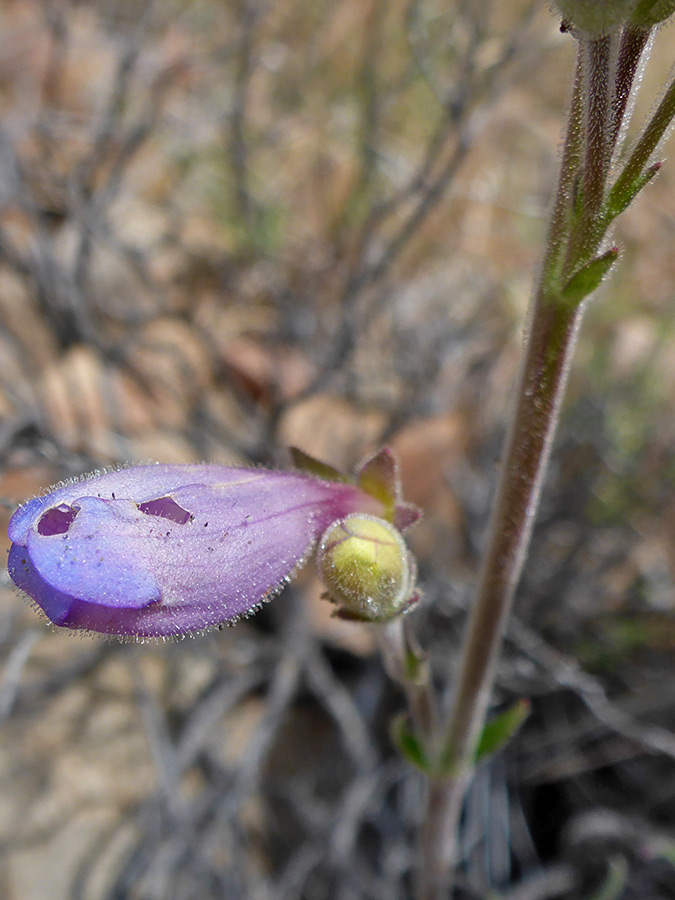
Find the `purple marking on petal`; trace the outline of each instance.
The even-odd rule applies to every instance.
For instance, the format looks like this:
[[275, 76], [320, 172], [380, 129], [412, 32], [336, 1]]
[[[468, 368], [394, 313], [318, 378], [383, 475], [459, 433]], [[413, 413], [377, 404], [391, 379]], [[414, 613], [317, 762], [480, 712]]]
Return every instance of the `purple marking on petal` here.
[[52, 508], [43, 513], [37, 523], [37, 530], [40, 535], [47, 536], [66, 534], [79, 511], [78, 508], [71, 507], [66, 504], [62, 504], [57, 507]]
[[180, 506], [170, 497], [161, 497], [156, 499], [147, 501], [140, 503], [138, 507], [141, 513], [148, 515], [164, 518], [182, 525], [190, 521], [192, 515]]

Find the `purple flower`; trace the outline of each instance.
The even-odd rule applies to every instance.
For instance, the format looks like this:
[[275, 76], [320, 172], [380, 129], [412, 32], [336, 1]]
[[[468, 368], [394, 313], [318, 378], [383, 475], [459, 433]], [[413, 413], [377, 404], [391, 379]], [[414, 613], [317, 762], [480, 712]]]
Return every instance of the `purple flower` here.
[[[275, 594], [306, 560], [328, 525], [356, 511], [390, 518], [396, 513], [407, 522], [417, 517], [408, 505], [396, 503], [345, 479], [333, 481], [327, 466], [325, 478], [307, 474], [209, 465], [167, 465], [157, 464], [92, 475], [31, 500], [15, 512], [10, 523], [9, 573], [15, 584], [33, 599], [53, 623], [60, 626], [131, 637], [160, 637], [192, 633], [230, 622], [255, 610], [262, 602]], [[395, 462], [384, 450], [360, 472], [381, 471], [383, 454], [388, 458], [384, 468], [395, 472]]]

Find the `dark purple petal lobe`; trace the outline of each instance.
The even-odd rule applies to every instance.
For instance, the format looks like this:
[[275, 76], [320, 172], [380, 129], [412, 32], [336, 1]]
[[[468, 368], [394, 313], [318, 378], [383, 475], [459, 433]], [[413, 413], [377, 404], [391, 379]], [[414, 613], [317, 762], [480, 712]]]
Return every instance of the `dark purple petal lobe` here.
[[163, 497], [144, 502], [138, 505], [139, 510], [145, 514], [163, 518], [178, 524], [185, 524], [191, 519], [191, 514], [182, 508], [170, 497]]
[[37, 525], [37, 530], [40, 535], [44, 536], [48, 536], [67, 533], [79, 510], [75, 507], [71, 507], [66, 504], [61, 504], [60, 506], [49, 509], [40, 516]]
[[27, 546], [29, 557], [41, 577], [60, 591], [75, 598], [106, 606], [126, 608], [141, 608], [162, 598], [161, 591], [154, 573], [145, 563], [138, 545], [140, 536], [135, 519], [143, 517], [131, 501], [111, 501], [88, 497], [83, 497], [77, 503], [79, 511], [67, 533], [44, 536], [36, 529], [29, 531]]
[[49, 619], [56, 625], [64, 625], [74, 601], [72, 597], [56, 589], [41, 578], [35, 569], [26, 548], [14, 543], [9, 550], [8, 565], [9, 573], [14, 583], [40, 606]]

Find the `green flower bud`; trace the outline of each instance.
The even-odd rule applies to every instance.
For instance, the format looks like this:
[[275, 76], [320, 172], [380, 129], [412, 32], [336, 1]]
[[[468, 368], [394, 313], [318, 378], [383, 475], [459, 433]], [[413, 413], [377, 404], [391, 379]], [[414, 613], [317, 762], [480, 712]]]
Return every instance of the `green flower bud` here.
[[631, 23], [637, 26], [645, 28], [650, 28], [660, 23], [672, 15], [675, 11], [675, 0], [638, 0], [637, 4], [631, 17]]
[[388, 522], [366, 514], [353, 514], [335, 522], [328, 528], [321, 539], [317, 554], [317, 563], [320, 576], [327, 590], [327, 597], [339, 607], [336, 614], [343, 618], [374, 622], [384, 622], [407, 610], [417, 599], [417, 594], [413, 591], [417, 567], [398, 530]]
[[555, 0], [556, 5], [562, 15], [564, 22], [576, 30], [590, 37], [599, 37], [615, 30], [628, 21], [636, 5], [637, 0]]

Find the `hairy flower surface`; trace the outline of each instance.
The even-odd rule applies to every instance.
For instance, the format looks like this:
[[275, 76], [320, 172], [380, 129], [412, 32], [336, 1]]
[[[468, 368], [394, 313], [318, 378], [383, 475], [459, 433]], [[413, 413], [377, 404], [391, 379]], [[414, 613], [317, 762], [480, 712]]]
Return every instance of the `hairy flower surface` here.
[[329, 524], [354, 512], [386, 515], [382, 501], [356, 484], [292, 472], [207, 465], [168, 465], [156, 464], [98, 474], [58, 487], [18, 508], [10, 521], [9, 573], [15, 584], [33, 599], [55, 625], [136, 638], [184, 635], [231, 622], [255, 610], [263, 601], [276, 593], [305, 561]]

